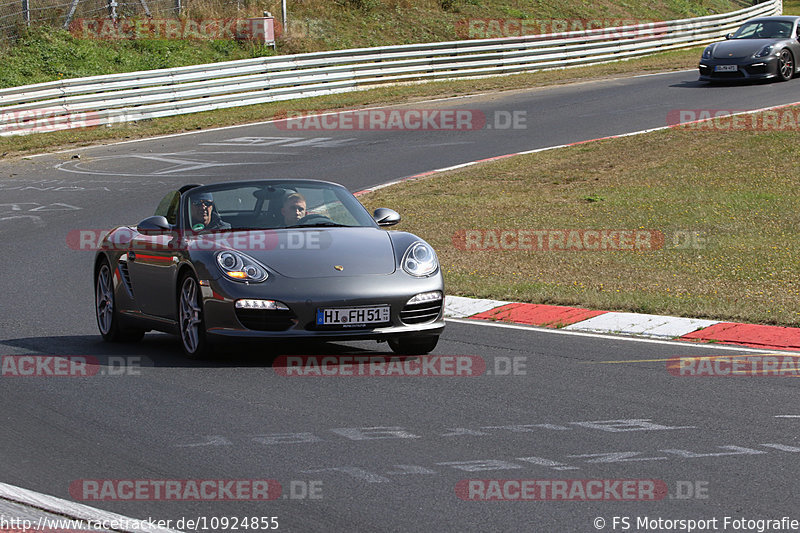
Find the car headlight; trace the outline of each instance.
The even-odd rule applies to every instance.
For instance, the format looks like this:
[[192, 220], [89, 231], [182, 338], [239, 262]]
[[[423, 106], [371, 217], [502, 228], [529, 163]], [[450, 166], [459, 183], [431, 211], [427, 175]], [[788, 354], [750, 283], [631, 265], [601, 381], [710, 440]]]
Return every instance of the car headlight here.
[[704, 50], [702, 54], [702, 58], [705, 59], [712, 59], [713, 45], [708, 45]]
[[767, 56], [772, 52], [772, 45], [766, 45], [760, 50], [755, 54], [752, 56], [755, 58], [759, 58]]
[[240, 252], [226, 250], [217, 252], [216, 257], [217, 264], [225, 275], [229, 278], [236, 281], [251, 282], [260, 282], [266, 280], [268, 276], [266, 269], [256, 261], [250, 257]]
[[434, 251], [431, 246], [423, 242], [416, 242], [409, 247], [405, 253], [402, 260], [402, 267], [404, 271], [415, 277], [422, 277], [427, 276], [435, 272], [438, 267], [438, 260]]

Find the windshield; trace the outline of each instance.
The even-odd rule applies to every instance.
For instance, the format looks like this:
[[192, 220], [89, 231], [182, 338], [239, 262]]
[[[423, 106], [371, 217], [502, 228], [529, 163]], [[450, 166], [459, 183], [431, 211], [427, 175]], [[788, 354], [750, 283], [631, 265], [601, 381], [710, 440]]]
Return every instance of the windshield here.
[[198, 187], [187, 192], [185, 224], [195, 231], [226, 231], [276, 229], [294, 227], [323, 227], [327, 226], [362, 227], [376, 227], [375, 222], [366, 210], [351, 193], [341, 186], [315, 181], [281, 181], [247, 182], [235, 184]]
[[754, 21], [743, 24], [733, 35], [731, 39], [771, 39], [790, 38], [793, 23], [785, 21]]

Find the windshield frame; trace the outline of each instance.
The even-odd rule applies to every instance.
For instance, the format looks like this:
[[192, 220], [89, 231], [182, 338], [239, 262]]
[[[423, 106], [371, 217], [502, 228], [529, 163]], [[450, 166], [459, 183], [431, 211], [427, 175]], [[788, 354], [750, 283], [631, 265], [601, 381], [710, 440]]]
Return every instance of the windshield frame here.
[[[191, 212], [190, 199], [200, 193], [212, 193], [234, 190], [240, 188], [273, 188], [277, 190], [315, 189], [330, 190], [342, 204], [348, 212], [357, 223], [349, 225], [345, 224], [333, 226], [308, 225], [309, 228], [323, 229], [327, 227], [333, 228], [352, 227], [366, 227], [381, 228], [367, 210], [350, 191], [340, 184], [321, 180], [303, 179], [262, 179], [260, 180], [240, 180], [194, 187], [186, 191], [181, 195], [178, 225], [184, 231], [195, 233], [249, 231], [275, 231], [291, 229], [288, 227], [232, 227], [228, 229], [207, 229], [193, 230], [191, 224]], [[295, 230], [303, 228], [304, 224], [290, 227]], [[313, 211], [316, 206], [309, 206], [309, 210]], [[227, 222], [223, 215], [222, 220]]]
[[[794, 35], [795, 25], [792, 21], [788, 20], [760, 19], [747, 21], [740, 26], [730, 37], [731, 40], [780, 39], [790, 39]], [[788, 35], [774, 35], [763, 37], [755, 37], [756, 29], [755, 29], [746, 36], [739, 36], [744, 32], [743, 30], [752, 28], [753, 26], [766, 25], [764, 24], [788, 25]]]

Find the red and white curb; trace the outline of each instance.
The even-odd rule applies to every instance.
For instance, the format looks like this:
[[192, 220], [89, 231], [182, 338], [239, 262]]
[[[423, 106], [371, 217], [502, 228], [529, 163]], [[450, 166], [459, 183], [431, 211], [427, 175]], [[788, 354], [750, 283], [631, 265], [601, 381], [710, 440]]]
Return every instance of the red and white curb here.
[[652, 338], [739, 345], [764, 349], [791, 350], [800, 350], [800, 328], [737, 323], [669, 316], [592, 310], [574, 307], [510, 302], [485, 299], [476, 299], [447, 295], [445, 302], [445, 317], [492, 321], [555, 328], [571, 331], [628, 335]]

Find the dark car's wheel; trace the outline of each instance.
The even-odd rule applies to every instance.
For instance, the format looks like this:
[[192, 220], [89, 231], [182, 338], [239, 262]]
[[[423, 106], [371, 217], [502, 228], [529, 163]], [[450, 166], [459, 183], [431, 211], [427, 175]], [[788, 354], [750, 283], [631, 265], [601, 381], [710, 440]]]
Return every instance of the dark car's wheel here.
[[210, 353], [210, 346], [206, 336], [205, 326], [203, 318], [202, 301], [199, 284], [191, 273], [186, 273], [181, 280], [178, 301], [178, 324], [182, 347], [185, 355], [190, 358], [202, 358]]
[[107, 260], [103, 259], [96, 273], [95, 282], [95, 295], [97, 324], [103, 339], [110, 342], [135, 342], [141, 340], [145, 332], [140, 329], [126, 328], [121, 325], [115, 301], [112, 271]]
[[438, 336], [425, 337], [397, 338], [387, 340], [393, 352], [402, 355], [425, 355], [432, 351], [437, 345], [439, 338]]
[[780, 53], [778, 60], [778, 76], [780, 81], [787, 81], [793, 77], [795, 66], [794, 59], [792, 53], [787, 49], [783, 49]]

